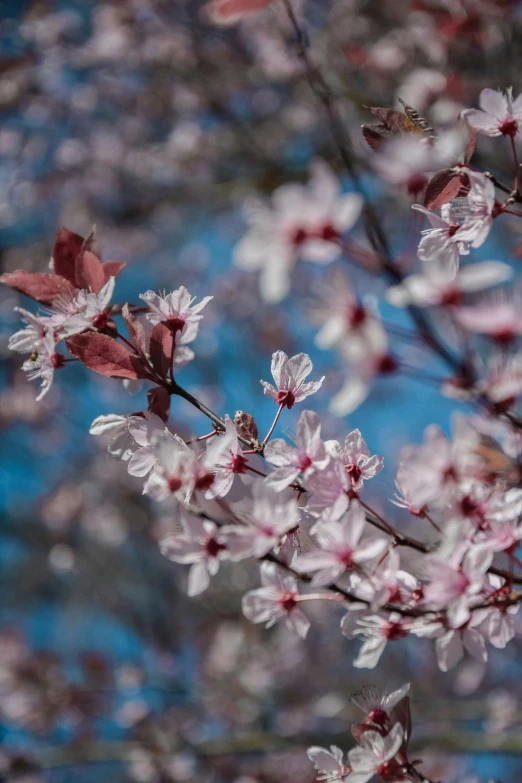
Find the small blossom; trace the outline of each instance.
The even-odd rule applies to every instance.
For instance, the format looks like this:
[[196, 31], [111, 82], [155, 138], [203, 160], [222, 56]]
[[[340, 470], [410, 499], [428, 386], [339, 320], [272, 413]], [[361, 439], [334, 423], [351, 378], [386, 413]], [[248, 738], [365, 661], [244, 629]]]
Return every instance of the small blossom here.
[[453, 209], [456, 220], [460, 223], [459, 236], [460, 241], [467, 242], [474, 248], [480, 247], [485, 241], [490, 231], [497, 205], [495, 193], [495, 187], [490, 179], [480, 172], [474, 172], [467, 170], [467, 175], [471, 186], [466, 198], [458, 199], [454, 202]]
[[353, 665], [357, 668], [375, 668], [388, 642], [397, 640], [407, 636], [408, 632], [400, 615], [393, 613], [388, 618], [377, 615], [371, 615], [357, 621], [357, 628], [353, 631], [353, 635], [362, 635], [365, 640]]
[[192, 514], [181, 512], [182, 533], [169, 535], [160, 542], [160, 552], [174, 562], [185, 564], [191, 564], [188, 583], [188, 595], [192, 597], [204, 592], [209, 586], [210, 578], [218, 572], [220, 561], [228, 556], [226, 541], [226, 537], [213, 522], [201, 519]]
[[342, 194], [339, 182], [329, 167], [324, 162], [317, 162], [312, 168], [312, 175], [308, 186], [297, 184], [285, 184], [274, 191], [270, 206], [263, 203], [250, 203], [247, 216], [252, 228], [235, 248], [235, 261], [238, 266], [253, 270], [261, 270], [260, 286], [263, 299], [274, 302], [280, 301], [288, 294], [291, 272], [298, 258], [317, 263], [326, 264], [335, 260], [342, 253], [338, 241], [341, 235], [351, 229], [358, 218], [362, 208], [362, 198], [357, 194]]
[[39, 401], [48, 393], [52, 385], [55, 370], [63, 366], [64, 358], [62, 354], [55, 351], [56, 343], [53, 331], [49, 330], [43, 338], [38, 342], [37, 354], [36, 358], [29, 358], [23, 363], [22, 368], [30, 381], [41, 379], [41, 390], [36, 399]]
[[303, 411], [298, 422], [296, 438], [296, 448], [292, 448], [283, 439], [274, 439], [267, 444], [264, 451], [264, 455], [268, 462], [276, 466], [276, 470], [270, 473], [265, 483], [276, 491], [282, 491], [300, 475], [305, 483], [317, 471], [325, 468], [329, 459], [325, 446], [320, 436], [321, 426], [318, 415], [311, 411]]
[[375, 774], [387, 780], [403, 779], [402, 771], [402, 765], [394, 760], [403, 743], [404, 737], [404, 730], [398, 722], [387, 735], [374, 731], [364, 731], [361, 737], [360, 745], [349, 752], [349, 761], [353, 771], [353, 783], [367, 783]]
[[317, 780], [326, 783], [349, 783], [351, 767], [343, 762], [343, 751], [335, 746], [330, 746], [330, 750], [316, 746], [308, 748], [307, 753], [308, 757], [318, 773]]
[[272, 355], [271, 370], [276, 386], [261, 380], [265, 395], [274, 399], [276, 403], [291, 409], [296, 402], [300, 402], [320, 388], [324, 380], [324, 375], [319, 381], [304, 383], [304, 379], [311, 373], [313, 365], [310, 358], [307, 354], [301, 353], [290, 358], [282, 351], [277, 351]]
[[456, 309], [455, 315], [460, 325], [468, 331], [486, 335], [501, 346], [510, 345], [522, 334], [522, 299], [518, 290], [513, 291], [499, 290], [486, 295], [476, 303]]
[[82, 332], [88, 329], [99, 330], [103, 329], [110, 319], [109, 307], [115, 284], [115, 277], [110, 277], [98, 294], [82, 290], [69, 297], [63, 295], [54, 302], [54, 311], [51, 317], [54, 328], [59, 329], [61, 336], [65, 338]]
[[359, 707], [366, 715], [368, 721], [382, 728], [386, 728], [388, 726], [392, 709], [408, 694], [411, 685], [407, 683], [400, 688], [389, 693], [385, 689], [381, 694], [375, 686], [365, 686], [360, 692], [350, 695], [351, 701]]
[[216, 435], [208, 446], [205, 459], [205, 464], [214, 470], [214, 480], [211, 487], [207, 490], [206, 498], [224, 497], [231, 490], [234, 479], [237, 475], [243, 475], [247, 472], [248, 460], [243, 455], [239, 442], [235, 424], [227, 414], [225, 420], [225, 433], [221, 435]]
[[384, 538], [368, 539], [362, 542], [360, 540], [363, 534], [366, 522], [365, 511], [355, 499], [343, 518], [339, 521], [321, 522], [315, 529], [315, 535], [319, 548], [297, 556], [292, 565], [300, 572], [317, 572], [313, 579], [313, 585], [327, 585], [333, 582], [348, 569], [357, 569], [361, 564], [379, 557], [386, 550], [388, 543]]
[[513, 101], [512, 88], [507, 89], [505, 93], [488, 88], [480, 92], [479, 100], [480, 110], [471, 109], [463, 112], [463, 116], [469, 125], [485, 135], [493, 137], [502, 135], [512, 137], [518, 133], [519, 125], [522, 120], [522, 94]]
[[151, 290], [139, 295], [146, 303], [151, 310], [145, 315], [149, 321], [154, 324], [162, 322], [167, 322], [181, 332], [189, 324], [197, 323], [204, 317], [200, 313], [213, 297], [209, 296], [204, 297], [198, 304], [192, 305], [197, 297], [191, 297], [187, 289], [183, 286], [162, 297]]
[[292, 576], [282, 573], [275, 563], [263, 562], [260, 567], [261, 579], [263, 587], [248, 592], [243, 596], [242, 605], [243, 613], [252, 623], [265, 623], [265, 627], [269, 628], [281, 619], [285, 619], [287, 625], [291, 628], [302, 638], [306, 637], [310, 624], [305, 615], [297, 608], [300, 598], [295, 580]]
[[423, 231], [423, 237], [419, 243], [418, 254], [420, 260], [428, 264], [434, 262], [448, 272], [448, 277], [455, 276], [459, 267], [460, 255], [469, 254], [469, 242], [461, 241], [459, 232], [460, 226], [455, 220], [452, 206], [448, 204], [442, 206], [440, 216], [418, 204], [414, 204], [412, 208], [424, 214], [431, 224], [432, 228]]
[[493, 557], [492, 552], [484, 546], [475, 546], [465, 557], [462, 565], [455, 565], [436, 556], [427, 557], [427, 564], [430, 581], [425, 590], [426, 603], [437, 609], [446, 609], [449, 622], [454, 627], [460, 627], [468, 621], [471, 615], [470, 606], [470, 601], [481, 593], [484, 584], [485, 574], [491, 564]]
[[21, 314], [21, 320], [26, 324], [25, 328], [18, 331], [9, 338], [8, 345], [9, 349], [20, 353], [30, 353], [34, 351], [38, 351], [38, 347], [45, 336], [50, 326], [50, 317], [44, 316], [36, 315], [22, 308], [18, 307], [14, 309]]
[[333, 440], [325, 442], [328, 453], [340, 459], [343, 463], [352, 483], [353, 489], [359, 491], [363, 486], [364, 480], [368, 480], [380, 473], [384, 466], [384, 461], [382, 456], [377, 455], [371, 456], [368, 448], [361, 434], [360, 430], [356, 429], [347, 435], [342, 447], [338, 441]]
[[[156, 461], [143, 490], [147, 494], [151, 495], [158, 500], [162, 500], [172, 495], [182, 501], [186, 500], [193, 488], [194, 465], [196, 458], [195, 454], [178, 435], [172, 433], [164, 429], [161, 433], [156, 433], [151, 444]], [[149, 453], [147, 456], [145, 468], [149, 466]]]

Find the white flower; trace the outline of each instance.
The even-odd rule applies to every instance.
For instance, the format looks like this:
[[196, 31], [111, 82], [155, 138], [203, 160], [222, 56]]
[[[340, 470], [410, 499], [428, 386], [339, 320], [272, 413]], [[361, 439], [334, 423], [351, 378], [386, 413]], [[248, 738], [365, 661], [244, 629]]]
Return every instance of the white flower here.
[[50, 325], [50, 318], [45, 316], [36, 315], [22, 308], [18, 307], [14, 309], [21, 314], [21, 320], [26, 324], [25, 328], [18, 331], [9, 338], [8, 349], [21, 353], [30, 353], [38, 350], [39, 345], [45, 336]]
[[366, 783], [375, 775], [385, 776], [390, 779], [402, 779], [402, 766], [397, 762], [393, 762], [404, 740], [404, 730], [398, 722], [385, 737], [381, 733], [374, 731], [364, 731], [361, 737], [360, 745], [349, 752], [349, 760], [353, 773], [350, 779], [354, 783]]
[[274, 439], [267, 444], [264, 451], [264, 455], [267, 461], [276, 466], [276, 470], [271, 471], [264, 483], [277, 491], [282, 491], [301, 474], [305, 483], [317, 471], [325, 468], [329, 459], [325, 446], [320, 436], [321, 426], [318, 415], [311, 411], [303, 411], [298, 421], [296, 437], [296, 448], [291, 447], [282, 439]]
[[467, 170], [466, 173], [470, 181], [471, 189], [466, 197], [455, 201], [453, 209], [456, 218], [461, 225], [459, 232], [459, 241], [469, 242], [473, 248], [479, 248], [485, 241], [491, 228], [493, 220], [493, 213], [496, 206], [495, 187], [491, 180], [482, 173]]
[[235, 476], [245, 474], [247, 470], [248, 460], [244, 457], [240, 448], [236, 427], [233, 421], [226, 414], [225, 419], [225, 433], [216, 435], [208, 445], [205, 458], [206, 465], [214, 471], [214, 481], [211, 487], [207, 490], [206, 495], [208, 499], [225, 496], [231, 489]]
[[138, 477], [143, 477], [149, 474], [157, 464], [157, 454], [155, 444], [155, 437], [161, 437], [165, 429], [164, 422], [156, 415], [148, 412], [140, 416], [130, 416], [128, 423], [128, 431], [137, 447], [131, 457], [128, 466], [128, 471], [130, 475]]
[[351, 768], [347, 765], [343, 763], [343, 751], [335, 746], [331, 746], [329, 750], [316, 746], [308, 748], [307, 753], [308, 757], [314, 766], [318, 774], [317, 780], [326, 783], [349, 783]]
[[459, 266], [459, 255], [469, 254], [469, 243], [460, 240], [459, 230], [460, 226], [454, 219], [453, 208], [448, 204], [442, 205], [440, 217], [433, 211], [425, 208], [415, 203], [412, 208], [424, 214], [432, 225], [431, 229], [424, 230], [418, 249], [418, 257], [425, 263], [436, 262], [439, 268], [444, 268], [448, 273], [448, 277], [455, 276]]
[[517, 134], [522, 117], [522, 94], [513, 101], [512, 88], [507, 89], [505, 93], [487, 88], [482, 90], [479, 99], [480, 110], [469, 109], [461, 113], [469, 125], [485, 135], [493, 137], [502, 135], [513, 137]]
[[63, 354], [55, 352], [56, 342], [53, 331], [51, 328], [39, 342], [37, 348], [37, 354], [36, 358], [29, 358], [23, 363], [22, 368], [30, 381], [34, 380], [41, 379], [41, 390], [36, 399], [40, 401], [49, 391], [53, 382], [55, 369], [62, 367], [64, 362]]
[[441, 305], [456, 306], [460, 304], [464, 294], [468, 292], [477, 292], [507, 281], [513, 274], [512, 268], [502, 262], [490, 261], [467, 266], [459, 271], [453, 276], [449, 274], [446, 276], [439, 274], [440, 270], [426, 268], [424, 274], [412, 275], [405, 278], [401, 284], [389, 288], [387, 292], [387, 301], [398, 307], [406, 307], [412, 305], [423, 307]]
[[387, 618], [377, 615], [373, 615], [357, 620], [357, 628], [353, 631], [353, 635], [362, 635], [365, 639], [358, 656], [353, 665], [357, 668], [375, 668], [385, 648], [388, 641], [394, 641], [406, 637], [408, 633], [403, 624], [400, 615], [393, 613]]
[[466, 554], [462, 565], [455, 565], [437, 556], [428, 556], [427, 563], [430, 581], [425, 590], [426, 601], [436, 609], [446, 609], [448, 619], [452, 627], [458, 628], [465, 624], [471, 616], [470, 601], [481, 593], [484, 584], [486, 571], [492, 563], [493, 555], [490, 549], [483, 545], [475, 547]]
[[98, 416], [92, 423], [90, 428], [89, 433], [96, 436], [101, 436], [110, 435], [111, 437], [108, 448], [109, 453], [119, 457], [124, 461], [129, 461], [133, 454], [135, 449], [136, 442], [129, 430], [129, 424], [131, 419], [140, 417], [142, 415], [124, 416], [113, 414]]
[[198, 595], [208, 588], [210, 581], [210, 577], [218, 572], [220, 560], [227, 557], [226, 537], [213, 522], [201, 519], [194, 515], [182, 511], [180, 518], [183, 533], [167, 535], [160, 543], [160, 552], [172, 561], [184, 564], [191, 564], [188, 583], [188, 596]]
[[233, 550], [236, 559], [240, 559], [250, 556], [257, 558], [263, 557], [273, 549], [279, 547], [288, 533], [298, 527], [299, 519], [299, 513], [295, 499], [283, 500], [281, 494], [275, 492], [262, 481], [256, 481], [252, 487], [253, 504], [246, 524], [227, 526], [227, 530], [234, 542]]
[[384, 460], [382, 456], [378, 455], [371, 456], [368, 448], [359, 429], [355, 429], [346, 436], [342, 446], [338, 441], [332, 440], [325, 443], [328, 453], [342, 461], [351, 480], [354, 490], [360, 490], [363, 486], [364, 480], [368, 480], [374, 477], [381, 472], [384, 466]]
[[259, 382], [263, 385], [265, 395], [274, 399], [276, 403], [291, 409], [296, 402], [300, 402], [320, 388], [324, 380], [324, 375], [319, 381], [304, 383], [304, 379], [309, 375], [313, 367], [310, 357], [303, 352], [290, 358], [282, 351], [277, 351], [272, 355], [271, 370], [276, 386], [262, 380]]
[[204, 297], [198, 304], [192, 305], [197, 297], [191, 297], [187, 289], [182, 286], [174, 291], [162, 297], [151, 290], [139, 295], [149, 306], [150, 310], [146, 317], [152, 323], [169, 322], [171, 326], [176, 326], [181, 332], [187, 324], [199, 322], [203, 317], [200, 313], [213, 297], [209, 296]]
[[275, 563], [263, 562], [260, 567], [261, 580], [264, 587], [247, 592], [243, 597], [242, 602], [243, 613], [252, 623], [265, 623], [267, 629], [284, 617], [287, 625], [291, 628], [302, 638], [306, 637], [310, 624], [306, 617], [297, 606], [300, 598], [295, 579], [291, 576], [282, 572]]
[[325, 163], [318, 161], [312, 167], [312, 174], [308, 186], [297, 184], [285, 184], [274, 191], [270, 205], [257, 202], [248, 204], [247, 218], [251, 225], [250, 230], [235, 248], [235, 263], [239, 266], [253, 270], [261, 270], [260, 286], [262, 296], [266, 301], [277, 302], [283, 299], [288, 292], [291, 272], [298, 258], [318, 263], [329, 263], [337, 258], [341, 251], [338, 242], [340, 235], [350, 230], [358, 218], [362, 208], [362, 197], [356, 194], [341, 195], [340, 183]]
[[300, 572], [318, 572], [313, 579], [313, 585], [327, 585], [332, 583], [348, 569], [355, 569], [359, 565], [382, 555], [388, 545], [386, 540], [382, 538], [367, 539], [361, 543], [360, 540], [363, 534], [366, 521], [365, 513], [358, 501], [354, 500], [343, 518], [339, 521], [322, 522], [314, 528], [317, 541], [319, 548], [298, 556], [293, 562], [293, 567]]
[[388, 724], [392, 710], [407, 694], [411, 685], [407, 683], [400, 688], [389, 693], [385, 689], [381, 694], [375, 686], [364, 686], [360, 692], [350, 695], [351, 701], [359, 707], [366, 715], [369, 720], [384, 729]]
[[63, 295], [55, 301], [54, 306], [55, 311], [50, 318], [55, 328], [59, 328], [62, 337], [66, 338], [89, 329], [100, 330], [104, 328], [110, 319], [108, 308], [112, 297], [116, 278], [110, 277], [98, 294], [82, 290], [77, 292], [75, 296], [67, 297]]
[[[143, 492], [151, 495], [158, 500], [162, 500], [170, 495], [174, 495], [178, 499], [184, 501], [192, 490], [193, 484], [196, 455], [178, 435], [172, 433], [165, 429], [160, 433], [155, 434], [151, 444], [156, 460], [154, 467], [145, 485]], [[149, 464], [148, 454], [146, 454], [144, 469], [148, 468]]]

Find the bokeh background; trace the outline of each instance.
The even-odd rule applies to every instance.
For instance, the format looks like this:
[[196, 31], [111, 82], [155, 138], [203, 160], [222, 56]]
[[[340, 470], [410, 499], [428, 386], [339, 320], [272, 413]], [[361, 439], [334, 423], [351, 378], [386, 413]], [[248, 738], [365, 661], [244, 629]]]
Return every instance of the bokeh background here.
[[[468, 661], [446, 676], [438, 672], [432, 651], [423, 643], [390, 645], [376, 673], [353, 670], [354, 645], [339, 634], [337, 610], [312, 610], [313, 627], [305, 644], [279, 626], [268, 632], [249, 624], [240, 614], [241, 593], [257, 584], [256, 571], [241, 564], [224, 570], [200, 600], [185, 597], [186, 572], [160, 556], [156, 542], [176, 521], [142, 497], [139, 486], [87, 431], [95, 415], [144, 409], [144, 392], [130, 397], [120, 384], [71, 365], [59, 374], [51, 394], [38, 404], [6, 342], [19, 323], [13, 308], [28, 303], [5, 289], [0, 294], [2, 381], [0, 396], [0, 779], [25, 783], [93, 781], [153, 783], [307, 783], [315, 778], [304, 749], [310, 744], [350, 746], [349, 725], [355, 714], [347, 696], [366, 682], [393, 687], [412, 681], [415, 747], [432, 778], [458, 783], [492, 779], [518, 783], [522, 774], [520, 714], [520, 642], [491, 653], [487, 666]], [[291, 296], [278, 306], [267, 306], [259, 297], [256, 276], [233, 267], [233, 248], [246, 229], [240, 205], [253, 193], [266, 195], [283, 182], [306, 179], [310, 161], [320, 156], [332, 165], [348, 190], [325, 124], [296, 56], [294, 34], [279, 6], [230, 30], [211, 25], [199, 0], [1, 0], [0, 11], [0, 245], [2, 270], [46, 271], [56, 230], [63, 225], [84, 236], [96, 224], [104, 257], [130, 262], [118, 280], [115, 301], [137, 303], [139, 292], [185, 286], [195, 295], [214, 295], [195, 346], [197, 359], [183, 370], [183, 384], [220, 414], [241, 409], [254, 414], [261, 430], [269, 426], [275, 409], [262, 395], [259, 378], [268, 379], [271, 351], [310, 352], [316, 373], [327, 375], [323, 390], [307, 402], [324, 416], [324, 435], [339, 438], [359, 426], [372, 451], [385, 455], [386, 468], [369, 490], [373, 505], [395, 515], [390, 503], [399, 448], [435, 421], [448, 431], [456, 402], [443, 398], [427, 375], [443, 375], [443, 368], [413, 345], [399, 346], [412, 365], [423, 362], [426, 372], [378, 381], [366, 402], [347, 419], [335, 419], [328, 411], [328, 399], [340, 386], [345, 370], [338, 356], [314, 346], [313, 304], [321, 294], [325, 270], [301, 263], [294, 276]], [[365, 105], [392, 106], [398, 94], [444, 128], [488, 86], [521, 88], [522, 16], [518, 2], [501, 0], [307, 0], [295, 6], [304, 17], [313, 52], [337, 98], [343, 121], [362, 160], [364, 186], [377, 203], [393, 245], [413, 262], [417, 225], [411, 222], [408, 195], [392, 195], [375, 180], [358, 132]], [[514, 224], [475, 255], [518, 264], [520, 238]], [[182, 436], [209, 431], [199, 413], [179, 399], [173, 411], [174, 427]], [[404, 322], [382, 302], [382, 283], [346, 268], [357, 290], [380, 301], [383, 317], [401, 326]], [[478, 152], [485, 169], [510, 171], [499, 147], [482, 142]], [[286, 413], [281, 430], [293, 431], [299, 410]]]

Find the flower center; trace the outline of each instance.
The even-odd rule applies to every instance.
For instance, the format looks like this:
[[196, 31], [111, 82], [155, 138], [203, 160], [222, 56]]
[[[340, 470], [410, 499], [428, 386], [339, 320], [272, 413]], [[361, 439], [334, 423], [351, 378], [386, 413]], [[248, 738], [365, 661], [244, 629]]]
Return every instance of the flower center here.
[[505, 136], [509, 136], [513, 138], [516, 136], [518, 129], [518, 124], [517, 120], [513, 119], [508, 119], [503, 122], [499, 127], [500, 132]]
[[385, 636], [387, 640], [392, 641], [404, 638], [408, 635], [408, 632], [403, 629], [400, 623], [396, 622], [389, 622], [385, 629]]
[[230, 470], [235, 474], [242, 474], [247, 472], [247, 467], [248, 463], [246, 458], [240, 454], [232, 455], [232, 459], [230, 465]]
[[182, 331], [186, 323], [185, 319], [178, 314], [178, 315], [169, 316], [167, 320], [169, 327], [173, 332]]
[[213, 484], [215, 479], [215, 475], [211, 472], [206, 472], [197, 477], [195, 484], [195, 489], [200, 491], [204, 491], [210, 488]]
[[207, 555], [214, 558], [217, 557], [220, 552], [226, 550], [226, 546], [218, 542], [215, 538], [211, 537], [206, 541], [205, 548]]
[[287, 612], [291, 612], [295, 608], [297, 604], [295, 593], [288, 592], [283, 595], [280, 600], [280, 604], [283, 609]]
[[275, 398], [275, 402], [281, 405], [285, 406], [289, 409], [291, 409], [295, 403], [295, 396], [292, 391], [283, 389], [278, 391]]
[[389, 721], [388, 715], [382, 708], [377, 708], [368, 713], [368, 720], [377, 725], [381, 728], [385, 728]]
[[302, 455], [300, 458], [298, 467], [300, 472], [304, 472], [309, 468], [310, 468], [313, 463], [312, 464], [312, 459], [307, 455]]
[[167, 483], [168, 488], [171, 493], [173, 493], [180, 489], [183, 483], [179, 477], [172, 476], [168, 478]]
[[360, 467], [356, 464], [351, 464], [346, 466], [347, 473], [349, 474], [351, 479], [356, 486], [359, 482], [362, 474]]
[[332, 224], [326, 224], [319, 230], [319, 235], [323, 240], [328, 241], [336, 241], [340, 235], [338, 233]]
[[398, 368], [397, 362], [393, 356], [389, 355], [385, 355], [379, 359], [377, 367], [377, 372], [382, 375], [394, 373]]
[[63, 367], [64, 365], [65, 358], [63, 354], [56, 352], [50, 356], [50, 362], [53, 368], [57, 369]]
[[351, 308], [348, 313], [348, 322], [351, 328], [355, 329], [362, 325], [366, 321], [367, 315], [365, 308], [361, 305], [356, 305], [355, 307]]
[[92, 318], [92, 324], [96, 329], [101, 330], [106, 326], [109, 320], [109, 315], [107, 311], [98, 314]]
[[300, 246], [308, 239], [308, 235], [305, 229], [299, 227], [292, 232], [290, 240], [292, 244], [296, 247]]

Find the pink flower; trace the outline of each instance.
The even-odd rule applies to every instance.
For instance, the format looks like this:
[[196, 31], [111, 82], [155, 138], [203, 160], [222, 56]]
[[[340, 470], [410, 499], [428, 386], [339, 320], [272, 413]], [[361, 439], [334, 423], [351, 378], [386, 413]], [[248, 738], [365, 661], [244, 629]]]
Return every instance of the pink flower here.
[[353, 635], [362, 635], [365, 640], [353, 665], [357, 668], [375, 668], [388, 642], [403, 638], [408, 635], [408, 630], [401, 616], [396, 613], [391, 613], [388, 618], [380, 615], [371, 615], [357, 620], [357, 628], [353, 631]]
[[26, 324], [25, 328], [10, 336], [8, 344], [9, 349], [21, 353], [30, 353], [38, 350], [38, 346], [45, 336], [50, 326], [50, 317], [45, 316], [35, 315], [22, 308], [18, 307], [14, 309], [21, 314], [21, 320]]
[[512, 344], [522, 333], [522, 301], [518, 291], [508, 291], [501, 290], [493, 292], [474, 304], [456, 309], [456, 317], [461, 326], [469, 331], [489, 336], [493, 340], [502, 346]]
[[458, 628], [465, 624], [471, 616], [470, 606], [474, 598], [478, 597], [483, 590], [486, 572], [491, 564], [493, 557], [491, 550], [482, 545], [476, 546], [467, 553], [461, 565], [455, 564], [436, 556], [431, 556], [426, 559], [430, 581], [425, 590], [426, 603], [438, 610], [446, 609], [448, 620], [452, 627]]
[[275, 302], [281, 301], [288, 294], [291, 272], [298, 258], [316, 263], [327, 264], [335, 260], [340, 254], [339, 237], [353, 227], [362, 209], [362, 198], [357, 194], [342, 194], [339, 181], [326, 163], [319, 161], [312, 166], [309, 185], [286, 184], [274, 190], [270, 206], [257, 202], [252, 202], [248, 205], [247, 216], [252, 228], [235, 248], [235, 262], [238, 266], [252, 270], [261, 270], [260, 286], [262, 296], [266, 301]]
[[447, 132], [439, 136], [436, 142], [425, 137], [420, 138], [412, 135], [401, 135], [386, 141], [378, 147], [375, 154], [370, 159], [372, 164], [380, 176], [392, 185], [405, 185], [410, 194], [417, 194], [424, 189], [428, 181], [429, 173], [445, 168], [452, 164], [457, 157], [462, 145], [462, 141], [458, 133], [452, 132]]
[[114, 289], [115, 277], [110, 277], [98, 294], [91, 291], [81, 290], [69, 296], [63, 294], [53, 303], [54, 311], [51, 316], [51, 320], [55, 329], [59, 329], [62, 337], [66, 338], [89, 329], [100, 330], [104, 328], [110, 319], [109, 307]]
[[461, 113], [469, 125], [485, 135], [493, 137], [502, 135], [513, 137], [517, 134], [522, 117], [522, 94], [513, 101], [512, 88], [507, 89], [505, 93], [488, 88], [480, 92], [479, 100], [480, 110], [470, 109]]
[[314, 475], [309, 483], [309, 487], [312, 496], [307, 497], [307, 510], [310, 514], [319, 518], [318, 524], [324, 521], [339, 520], [348, 508], [352, 489], [351, 480], [341, 459], [332, 457], [325, 468]]
[[265, 627], [269, 628], [281, 619], [285, 619], [287, 625], [291, 628], [302, 638], [306, 637], [310, 624], [305, 615], [297, 608], [300, 598], [295, 579], [291, 576], [282, 572], [275, 563], [263, 562], [260, 567], [261, 579], [263, 587], [248, 592], [243, 596], [242, 603], [243, 614], [253, 623], [265, 623]]
[[512, 268], [501, 262], [491, 261], [470, 265], [460, 270], [453, 276], [440, 274], [440, 270], [434, 269], [427, 266], [424, 274], [412, 275], [405, 278], [401, 284], [389, 288], [387, 294], [388, 300], [397, 307], [406, 307], [412, 305], [424, 307], [445, 305], [454, 306], [459, 305], [465, 293], [480, 291], [507, 281], [513, 274]]
[[231, 525], [226, 528], [234, 542], [234, 550], [235, 560], [250, 556], [257, 558], [262, 557], [281, 545], [288, 533], [298, 527], [299, 521], [299, 512], [295, 499], [283, 500], [281, 495], [277, 493], [262, 481], [257, 481], [253, 484], [252, 491], [253, 502], [250, 512], [246, 514], [246, 525]]
[[274, 0], [210, 0], [206, 7], [207, 12], [210, 18], [215, 24], [227, 26], [232, 25], [267, 8]]
[[469, 254], [469, 243], [460, 240], [460, 225], [455, 221], [452, 207], [448, 203], [442, 207], [440, 216], [418, 204], [414, 204], [412, 208], [424, 214], [433, 227], [424, 231], [418, 249], [418, 255], [421, 261], [428, 263], [433, 261], [437, 263], [439, 268], [444, 268], [448, 273], [448, 277], [455, 276], [459, 266], [460, 255]]
[[145, 485], [143, 492], [152, 496], [157, 500], [162, 500], [172, 495], [182, 501], [186, 500], [193, 488], [194, 478], [194, 470], [196, 455], [179, 436], [165, 429], [160, 433], [155, 433], [151, 444], [156, 460], [154, 467]]
[[404, 741], [404, 731], [400, 723], [396, 723], [389, 733], [384, 736], [376, 731], [366, 731], [362, 734], [359, 746], [351, 750], [348, 755], [353, 772], [349, 780], [355, 783], [367, 783], [375, 774], [385, 779], [394, 781], [403, 779], [403, 767], [395, 758]]
[[30, 381], [41, 379], [41, 390], [36, 399], [39, 401], [50, 391], [54, 377], [54, 371], [63, 366], [64, 360], [64, 356], [60, 353], [55, 352], [56, 342], [53, 330], [48, 330], [44, 337], [38, 342], [36, 358], [29, 358], [23, 363], [22, 368]]
[[305, 483], [317, 471], [325, 468], [329, 459], [325, 446], [320, 436], [321, 432], [321, 425], [318, 415], [311, 411], [303, 411], [298, 421], [296, 439], [296, 448], [291, 447], [282, 439], [274, 439], [265, 446], [264, 455], [267, 461], [276, 466], [276, 470], [272, 471], [265, 480], [265, 484], [277, 492], [283, 490], [300, 475]]
[[[200, 313], [213, 297], [209, 296], [204, 297], [198, 304], [192, 305], [197, 297], [191, 297], [187, 289], [183, 286], [162, 297], [151, 290], [138, 296], [146, 302], [150, 309], [146, 316], [149, 321], [154, 324], [166, 322], [182, 331], [190, 324], [197, 324], [204, 317]], [[197, 325], [192, 338], [197, 335]]]
[[407, 683], [400, 688], [389, 693], [385, 689], [381, 694], [375, 686], [364, 686], [360, 692], [350, 695], [351, 701], [355, 704], [366, 714], [368, 721], [382, 728], [386, 728], [389, 723], [391, 711], [408, 693], [411, 685]]
[[293, 562], [293, 567], [302, 573], [317, 572], [313, 579], [313, 585], [327, 585], [332, 583], [347, 570], [358, 569], [359, 565], [382, 555], [389, 543], [383, 538], [366, 539], [361, 544], [360, 540], [363, 534], [366, 522], [365, 512], [358, 502], [354, 499], [342, 520], [338, 521], [322, 522], [314, 527], [314, 532], [319, 548], [302, 555], [298, 555]]
[[313, 307], [312, 314], [315, 322], [322, 325], [315, 339], [317, 346], [323, 349], [337, 347], [342, 344], [344, 352], [355, 358], [365, 354], [373, 325], [373, 321], [379, 317], [359, 300], [346, 275], [340, 268], [335, 268], [332, 272], [327, 283], [318, 287], [318, 292], [321, 296], [321, 302]]
[[377, 455], [371, 456], [368, 448], [361, 434], [360, 430], [355, 429], [346, 436], [342, 447], [338, 441], [333, 440], [325, 442], [326, 448], [329, 454], [341, 460], [343, 463], [352, 483], [353, 489], [359, 491], [363, 486], [364, 480], [368, 480], [380, 473], [384, 466], [384, 461], [382, 456]]
[[486, 616], [486, 610], [474, 611], [469, 621], [463, 626], [459, 628], [446, 628], [441, 621], [431, 621], [425, 618], [421, 618], [412, 622], [409, 627], [411, 633], [419, 637], [436, 638], [435, 646], [438, 666], [441, 671], [446, 672], [453, 668], [464, 657], [464, 649], [474, 658], [482, 662], [487, 661], [487, 651], [483, 636], [477, 628], [484, 620]]
[[461, 225], [459, 232], [459, 241], [469, 242], [473, 248], [479, 248], [485, 241], [491, 228], [496, 207], [495, 187], [489, 178], [479, 172], [473, 172], [467, 169], [466, 173], [470, 181], [471, 187], [467, 196], [456, 201], [453, 208], [455, 217]]
[[371, 581], [374, 588], [374, 593], [371, 603], [371, 611], [375, 611], [388, 603], [397, 603], [403, 605], [415, 604], [423, 598], [423, 589], [420, 583], [412, 574], [400, 569], [400, 556], [397, 549], [391, 549], [377, 573], [373, 575]]
[[296, 402], [300, 402], [320, 388], [324, 380], [324, 375], [319, 381], [304, 383], [304, 379], [311, 373], [313, 365], [310, 358], [307, 354], [301, 353], [290, 358], [282, 351], [277, 351], [272, 355], [271, 370], [276, 386], [261, 380], [265, 395], [274, 399], [276, 403], [291, 409]]
[[[99, 416], [92, 423], [89, 431], [91, 435], [100, 436], [110, 435], [111, 439], [108, 448], [109, 453], [119, 457], [124, 461], [128, 462], [135, 453], [137, 444], [141, 449], [149, 445], [149, 438], [153, 431], [162, 431], [165, 425], [160, 418], [150, 413], [141, 413], [128, 416], [112, 414]], [[144, 475], [150, 470], [146, 469], [144, 473], [132, 473], [132, 475]], [[147, 433], [147, 442], [144, 441]]]
[[134, 451], [129, 461], [128, 467], [128, 471], [130, 475], [138, 477], [143, 477], [149, 474], [153, 470], [156, 465], [158, 460], [156, 443], [156, 437], [162, 438], [165, 431], [165, 424], [159, 417], [154, 414], [148, 412], [140, 416], [131, 416], [128, 422], [128, 431], [134, 442], [137, 447]]
[[247, 473], [248, 460], [244, 457], [240, 447], [235, 424], [227, 414], [225, 420], [225, 433], [221, 435], [216, 435], [208, 445], [205, 460], [206, 465], [214, 470], [214, 480], [212, 485], [207, 491], [205, 497], [210, 498], [223, 497], [230, 491], [235, 477]]
[[317, 780], [327, 783], [349, 783], [351, 770], [351, 767], [343, 762], [343, 751], [336, 746], [332, 745], [329, 750], [318, 746], [308, 747], [307, 754], [314, 767], [318, 773]]
[[226, 537], [213, 522], [201, 519], [194, 515], [182, 512], [180, 516], [182, 528], [182, 533], [169, 535], [160, 541], [160, 552], [174, 562], [185, 564], [191, 564], [188, 583], [188, 596], [197, 596], [209, 587], [210, 578], [218, 572], [220, 560], [228, 557]]

